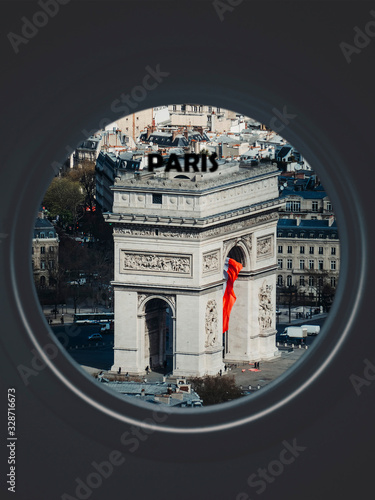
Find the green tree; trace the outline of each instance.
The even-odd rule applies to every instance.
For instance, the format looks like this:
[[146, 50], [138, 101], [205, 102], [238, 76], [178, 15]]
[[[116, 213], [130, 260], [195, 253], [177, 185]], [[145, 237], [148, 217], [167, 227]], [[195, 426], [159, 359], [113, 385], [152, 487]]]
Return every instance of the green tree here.
[[206, 406], [225, 402], [242, 397], [243, 395], [241, 389], [235, 385], [235, 377], [226, 375], [224, 376], [213, 376], [197, 377], [189, 379], [190, 382], [193, 388], [203, 401], [203, 405]]
[[55, 217], [59, 214], [60, 220], [63, 224], [72, 223], [75, 225], [81, 215], [79, 209], [84, 201], [84, 195], [80, 183], [72, 180], [67, 177], [55, 177], [51, 183], [46, 192], [43, 200], [43, 204], [52, 216]]
[[96, 180], [95, 171], [95, 163], [88, 160], [84, 160], [79, 164], [78, 168], [71, 169], [70, 171], [66, 173], [66, 177], [74, 182], [78, 182], [82, 189], [84, 196], [84, 204], [87, 209], [92, 213], [95, 206]]

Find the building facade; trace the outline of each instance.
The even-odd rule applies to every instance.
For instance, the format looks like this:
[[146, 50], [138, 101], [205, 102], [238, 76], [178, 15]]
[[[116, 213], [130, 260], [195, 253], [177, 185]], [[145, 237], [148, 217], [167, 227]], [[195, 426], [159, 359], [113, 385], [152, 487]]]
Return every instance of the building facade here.
[[32, 267], [35, 284], [37, 288], [42, 288], [54, 286], [58, 267], [59, 238], [53, 225], [48, 220], [44, 218], [42, 212], [36, 220], [34, 228], [34, 236], [32, 242]]
[[148, 109], [139, 111], [135, 113], [128, 115], [116, 120], [116, 124], [119, 130], [120, 129], [124, 135], [125, 134], [131, 137], [135, 141], [143, 130], [147, 128], [147, 126], [152, 126], [154, 117], [153, 108]]
[[95, 168], [96, 184], [96, 202], [97, 204], [103, 212], [109, 211], [112, 209], [113, 201], [113, 193], [111, 188], [119, 171], [127, 168], [135, 171], [139, 169], [141, 162], [142, 161], [133, 159], [133, 153], [127, 152], [118, 154], [101, 151], [97, 159]]
[[316, 180], [316, 176], [310, 174], [306, 176], [302, 174], [300, 179], [288, 178], [283, 178], [283, 188], [280, 197], [284, 201], [284, 205], [280, 210], [280, 217], [291, 219], [332, 220], [334, 215], [332, 204], [327, 194], [320, 184], [315, 187]]
[[277, 228], [277, 261], [278, 265], [277, 282], [279, 289], [295, 287], [298, 293], [310, 299], [314, 299], [318, 302], [322, 298], [323, 288], [328, 287], [334, 291], [337, 287], [340, 268], [340, 247], [337, 224], [335, 220], [312, 220], [280, 219]]

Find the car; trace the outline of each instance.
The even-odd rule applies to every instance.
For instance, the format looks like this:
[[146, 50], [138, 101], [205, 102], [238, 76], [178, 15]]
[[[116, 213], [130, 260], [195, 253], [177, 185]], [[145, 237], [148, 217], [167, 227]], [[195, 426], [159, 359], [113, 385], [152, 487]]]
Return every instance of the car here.
[[276, 311], [276, 315], [278, 316], [282, 314], [282, 312], [281, 311], [277, 309]]
[[91, 335], [88, 338], [88, 340], [92, 340], [90, 341], [97, 340], [102, 340], [102, 335], [99, 333], [95, 333]]

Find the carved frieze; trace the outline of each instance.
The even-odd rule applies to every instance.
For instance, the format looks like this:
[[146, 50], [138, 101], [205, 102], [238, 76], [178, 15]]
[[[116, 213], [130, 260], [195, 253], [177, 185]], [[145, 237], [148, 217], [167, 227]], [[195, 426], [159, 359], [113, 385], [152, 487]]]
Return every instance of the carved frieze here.
[[191, 275], [191, 255], [178, 255], [157, 253], [139, 252], [132, 252], [124, 250], [121, 250], [120, 257], [120, 273], [133, 272], [147, 272], [162, 273], [165, 275], [174, 274]]
[[195, 232], [188, 231], [178, 228], [165, 230], [161, 228], [131, 228], [129, 227], [125, 228], [120, 226], [115, 226], [113, 232], [117, 235], [142, 236], [146, 236], [166, 238], [176, 238], [174, 239], [182, 238], [193, 239], [191, 238], [199, 239], [199, 233]]
[[116, 223], [113, 228], [114, 235], [121, 235], [139, 237], [137, 236], [148, 237], [153, 237], [177, 239], [191, 239], [204, 240], [214, 236], [218, 236], [233, 232], [260, 224], [265, 222], [278, 220], [278, 212], [271, 213], [257, 216], [237, 222], [232, 222], [228, 221], [227, 224], [209, 229], [195, 229], [195, 230], [176, 227], [165, 228], [161, 226], [157, 227], [150, 226], [146, 227], [134, 227], [120, 223]]

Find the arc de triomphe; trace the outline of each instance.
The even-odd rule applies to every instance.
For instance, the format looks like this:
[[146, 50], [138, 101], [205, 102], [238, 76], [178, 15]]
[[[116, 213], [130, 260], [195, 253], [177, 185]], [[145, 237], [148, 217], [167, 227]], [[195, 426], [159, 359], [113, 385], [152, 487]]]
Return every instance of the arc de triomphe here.
[[[170, 368], [176, 376], [192, 376], [213, 375], [224, 369], [224, 362], [260, 361], [272, 358], [278, 353], [275, 343], [276, 249], [276, 229], [280, 204], [277, 177], [279, 172], [273, 164], [240, 168], [238, 164], [224, 164], [215, 173], [177, 175], [176, 172], [138, 173], [124, 170], [119, 171], [113, 187], [113, 211], [104, 215], [113, 226], [115, 255], [114, 288], [115, 332], [113, 370], [138, 374], [144, 373], [146, 367], [154, 368], [170, 361]], [[227, 255], [244, 264], [234, 287], [237, 298], [231, 313], [228, 333], [222, 335], [223, 266]]]

